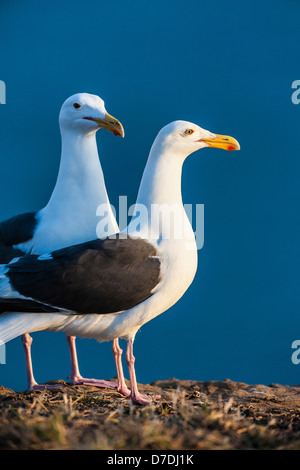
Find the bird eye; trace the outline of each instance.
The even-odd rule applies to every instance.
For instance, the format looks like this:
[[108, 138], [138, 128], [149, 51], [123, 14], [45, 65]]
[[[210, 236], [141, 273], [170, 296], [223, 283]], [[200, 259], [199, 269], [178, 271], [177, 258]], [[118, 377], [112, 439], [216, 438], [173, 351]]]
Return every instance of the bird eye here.
[[76, 110], [77, 109], [81, 108], [81, 105], [78, 103], [74, 103], [73, 106]]
[[186, 135], [190, 135], [194, 133], [194, 130], [192, 129], [187, 129], [185, 132]]

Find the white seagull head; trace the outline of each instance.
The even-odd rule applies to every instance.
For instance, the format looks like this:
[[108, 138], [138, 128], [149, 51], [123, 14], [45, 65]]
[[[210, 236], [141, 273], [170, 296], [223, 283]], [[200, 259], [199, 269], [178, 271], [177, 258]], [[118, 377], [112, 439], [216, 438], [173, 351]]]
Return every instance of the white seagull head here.
[[219, 148], [231, 151], [232, 150], [239, 150], [240, 146], [237, 140], [232, 137], [223, 135], [215, 134], [191, 122], [178, 120], [170, 123], [161, 129], [161, 130], [158, 134], [154, 145], [158, 145], [162, 148], [167, 148], [175, 153], [185, 159], [190, 154], [204, 147], [212, 147]]
[[110, 131], [115, 135], [124, 137], [124, 130], [122, 124], [115, 118], [107, 113], [104, 102], [99, 96], [86, 93], [77, 93], [68, 98], [63, 104], [59, 116], [59, 121], [61, 129], [66, 130], [72, 130], [76, 132], [84, 134], [95, 133], [98, 129], [103, 128]]

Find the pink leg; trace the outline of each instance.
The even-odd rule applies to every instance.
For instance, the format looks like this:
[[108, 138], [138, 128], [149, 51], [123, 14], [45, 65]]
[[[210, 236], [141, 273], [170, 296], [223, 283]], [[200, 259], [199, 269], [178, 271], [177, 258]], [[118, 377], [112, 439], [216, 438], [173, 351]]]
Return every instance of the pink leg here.
[[[138, 390], [137, 384], [134, 364], [135, 362], [135, 358], [133, 354], [133, 343], [130, 339], [129, 341], [127, 341], [126, 359], [129, 371], [131, 386], [131, 400], [135, 403], [143, 405], [147, 405], [151, 402], [150, 398], [140, 393]], [[161, 398], [158, 396], [154, 397], [157, 398]]]
[[33, 340], [31, 336], [27, 333], [22, 336], [22, 341], [24, 349], [25, 355], [28, 383], [28, 390], [43, 390], [46, 388], [58, 388], [62, 386], [63, 385], [57, 384], [52, 385], [46, 384], [38, 384], [35, 379], [33, 373], [32, 361], [31, 352], [31, 345]]
[[71, 336], [67, 336], [67, 339], [69, 347], [71, 360], [71, 374], [69, 377], [74, 385], [79, 385], [81, 384], [86, 385], [90, 385], [98, 387], [107, 388], [115, 388], [119, 385], [115, 382], [112, 382], [103, 380], [91, 379], [87, 379], [82, 377], [79, 371], [79, 368], [76, 347], [75, 342], [77, 337]]
[[118, 380], [118, 386], [117, 388], [118, 392], [128, 397], [131, 395], [131, 391], [128, 388], [125, 382], [121, 357], [122, 357], [122, 352], [123, 352], [119, 345], [118, 339], [114, 339], [116, 340], [113, 340], [113, 348], [112, 346], [113, 353], [115, 360], [117, 372]]

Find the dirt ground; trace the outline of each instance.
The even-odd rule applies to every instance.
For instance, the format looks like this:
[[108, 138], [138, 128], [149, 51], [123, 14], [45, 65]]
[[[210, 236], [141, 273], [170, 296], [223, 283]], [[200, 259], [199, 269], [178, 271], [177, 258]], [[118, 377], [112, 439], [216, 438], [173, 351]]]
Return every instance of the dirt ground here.
[[268, 386], [233, 382], [229, 380], [204, 382], [171, 379], [139, 386], [141, 391], [150, 395], [161, 394], [161, 399], [145, 407], [136, 406], [115, 391], [80, 385], [76, 386], [60, 381], [62, 385], [60, 389], [29, 392], [15, 392], [0, 386], [0, 449], [25, 450], [145, 450], [258, 449], [300, 449], [300, 386], [286, 386], [275, 384]]

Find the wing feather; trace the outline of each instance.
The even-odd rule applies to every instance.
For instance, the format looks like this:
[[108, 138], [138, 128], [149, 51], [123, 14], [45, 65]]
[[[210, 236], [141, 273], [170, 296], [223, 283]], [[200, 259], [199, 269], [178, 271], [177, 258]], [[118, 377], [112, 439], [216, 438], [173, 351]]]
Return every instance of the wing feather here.
[[128, 238], [124, 239], [118, 238], [112, 239], [96, 240], [60, 250], [54, 251], [51, 258], [40, 258], [34, 255], [24, 256], [18, 261], [8, 266], [7, 276], [13, 289], [23, 296], [48, 305], [55, 308], [62, 308], [80, 314], [96, 313], [105, 314], [117, 312], [129, 309], [142, 302], [152, 295], [152, 291], [160, 281], [160, 259], [155, 248], [146, 240]]

